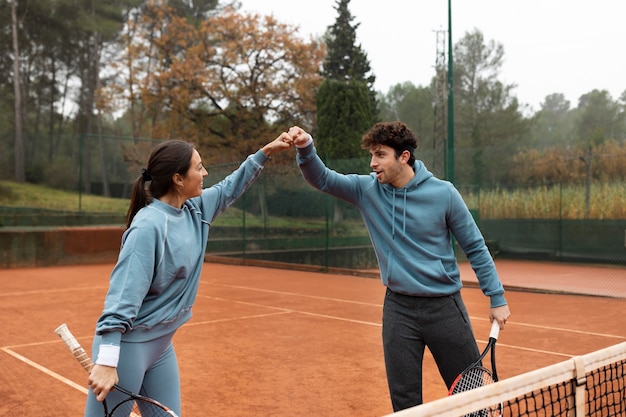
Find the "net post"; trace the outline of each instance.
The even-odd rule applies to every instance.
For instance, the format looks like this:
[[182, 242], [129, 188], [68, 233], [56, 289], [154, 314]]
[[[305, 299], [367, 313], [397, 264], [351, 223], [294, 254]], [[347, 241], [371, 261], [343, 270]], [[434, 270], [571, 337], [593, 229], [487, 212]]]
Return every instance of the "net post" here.
[[586, 375], [585, 362], [583, 356], [577, 356], [572, 358], [574, 365], [575, 389], [575, 403], [576, 417], [585, 417], [586, 387]]

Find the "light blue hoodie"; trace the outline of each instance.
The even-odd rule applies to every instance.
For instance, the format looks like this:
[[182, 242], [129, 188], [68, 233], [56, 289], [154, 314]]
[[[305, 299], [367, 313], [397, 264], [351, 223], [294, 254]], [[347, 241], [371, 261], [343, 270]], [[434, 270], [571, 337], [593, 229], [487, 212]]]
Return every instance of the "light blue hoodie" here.
[[104, 309], [96, 327], [96, 333], [102, 336], [102, 343], [119, 346], [121, 340], [138, 342], [152, 340], [174, 331], [191, 318], [191, 310], [196, 297], [211, 222], [237, 199], [256, 179], [269, 158], [260, 150], [244, 161], [239, 168], [217, 184], [204, 189], [201, 196], [186, 201], [180, 210], [155, 199], [137, 213], [130, 226], [123, 235], [119, 257], [110, 277], [110, 286], [105, 299]]
[[371, 239], [379, 265], [382, 282], [392, 291], [409, 295], [431, 297], [448, 295], [458, 292], [462, 286], [459, 269], [452, 246], [450, 231], [465, 253], [477, 277], [483, 293], [490, 298], [491, 307], [505, 306], [504, 290], [497, 274], [493, 260], [485, 244], [483, 237], [472, 216], [459, 193], [451, 183], [435, 178], [419, 160], [414, 163], [415, 175], [410, 182], [401, 188], [379, 183], [374, 173], [369, 175], [341, 174], [327, 168], [317, 155], [315, 147], [312, 143], [306, 147], [298, 148], [297, 161], [305, 180], [314, 187], [330, 195], [351, 203], [359, 209]]

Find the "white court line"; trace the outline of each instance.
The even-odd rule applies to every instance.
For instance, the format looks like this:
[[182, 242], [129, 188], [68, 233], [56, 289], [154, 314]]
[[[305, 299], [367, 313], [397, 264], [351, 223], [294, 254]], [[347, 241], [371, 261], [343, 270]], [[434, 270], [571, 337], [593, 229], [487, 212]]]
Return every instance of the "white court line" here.
[[[515, 345], [510, 345], [498, 342], [497, 345], [499, 347], [505, 347], [513, 349], [532, 352], [536, 353], [547, 354], [569, 358], [572, 358], [580, 355], [575, 355], [557, 352], [545, 350], [523, 347]], [[477, 340], [478, 341], [485, 344], [488, 343], [487, 341]]]
[[382, 307], [382, 304], [378, 304], [358, 301], [327, 297], [317, 296], [306, 294], [295, 293], [282, 291], [272, 290], [250, 287], [233, 285], [223, 284], [218, 284], [222, 286], [241, 289], [260, 292], [301, 297], [321, 300], [342, 302], [347, 303], [361, 305], [371, 306]]
[[[320, 300], [333, 301], [344, 303], [370, 306], [383, 308], [382, 304], [369, 303], [343, 299], [326, 297], [297, 293], [263, 289], [259, 288], [224, 284], [218, 284], [223, 286], [228, 287], [260, 292], [272, 293], [277, 294], [294, 296]], [[547, 330], [578, 334], [626, 340], [626, 336], [577, 330], [573, 329], [539, 325], [514, 322], [508, 320], [507, 324]], [[212, 298], [217, 300], [234, 302], [269, 308], [283, 309], [283, 308], [259, 304], [250, 303], [234, 300], [208, 296], [201, 296], [205, 298]], [[471, 316], [471, 320], [489, 320], [481, 317], [475, 317]], [[297, 311], [304, 314], [305, 312]], [[336, 319], [342, 319], [337, 317]]]
[[553, 330], [591, 336], [596, 336], [609, 338], [613, 338], [622, 340], [626, 340], [626, 336], [615, 335], [611, 334], [583, 331], [579, 330], [562, 328], [546, 326], [532, 324], [512, 322], [508, 322], [507, 324], [511, 323], [520, 326], [541, 329]]
[[[626, 336], [615, 335], [613, 334], [601, 333], [578, 330], [573, 329], [556, 327], [525, 323], [511, 321], [507, 321], [507, 326], [511, 325], [518, 326], [555, 331], [585, 335], [589, 336], [593, 336], [626, 340]], [[473, 320], [478, 320], [487, 321], [488, 319], [480, 317], [475, 317], [471, 316], [470, 318]]]
[[[281, 313], [260, 314], [252, 316], [235, 317], [231, 319], [213, 320], [185, 324], [185, 326], [192, 326], [198, 324], [209, 324], [224, 321], [234, 321], [243, 319], [263, 317], [273, 316], [281, 314], [292, 313], [296, 313], [315, 317], [319, 317], [332, 320], [345, 321], [350, 323], [363, 324], [367, 326], [382, 327], [382, 323], [376, 323], [369, 321], [350, 319], [343, 317], [332, 316], [328, 314], [310, 313], [312, 312], [297, 310], [289, 310], [278, 307], [269, 306], [262, 304], [253, 303], [245, 301], [231, 300], [225, 298], [221, 298], [206, 296], [201, 297], [208, 298], [217, 300], [249, 305], [257, 307], [272, 308], [285, 311]], [[521, 346], [509, 345], [502, 343], [498, 343], [498, 346], [506, 347], [512, 349], [521, 350], [529, 352], [541, 353], [549, 355], [560, 356], [568, 358], [572, 358], [577, 355], [546, 350], [529, 348]], [[529, 327], [536, 327], [550, 329], [548, 326], [521, 325]], [[475, 339], [477, 342], [487, 344], [486, 340]], [[469, 317], [474, 320], [488, 320], [482, 318], [474, 317]], [[593, 333], [594, 335], [603, 336], [598, 333]], [[508, 322], [508, 325], [517, 323]], [[569, 329], [562, 329], [561, 330], [566, 331]], [[581, 334], [586, 332], [577, 332]], [[621, 337], [619, 336], [611, 336], [614, 337]]]
[[[223, 322], [267, 317], [294, 313], [370, 326], [381, 327], [381, 323], [358, 320], [335, 316], [296, 310], [286, 308], [217, 297], [198, 295], [205, 298], [278, 310], [280, 311], [273, 313], [244, 316], [229, 319], [211, 320], [207, 321], [186, 323], [183, 327]], [[41, 345], [52, 343], [58, 343], [58, 341], [53, 342], [49, 341], [12, 346], [0, 347], [0, 350], [54, 378], [85, 394], [88, 392], [87, 388], [77, 384], [70, 380], [15, 352], [10, 348]], [[248, 290], [317, 299], [352, 304], [382, 307], [380, 304], [368, 303], [349, 300], [309, 295], [280, 291], [260, 289], [242, 286], [224, 285], [230, 287]], [[507, 325], [522, 326], [532, 328], [611, 338], [626, 340], [626, 337], [622, 336], [539, 325], [508, 321]], [[571, 358], [577, 355], [498, 343], [499, 346], [520, 350]], [[34, 291], [12, 294], [36, 294], [69, 291], [66, 289], [58, 290]], [[73, 292], [104, 287], [84, 287], [79, 289], [73, 288]], [[472, 320], [478, 320], [488, 321], [484, 317], [471, 317]], [[488, 343], [482, 340], [476, 340], [481, 343]]]
[[352, 323], [361, 324], [378, 327], [382, 327], [382, 323], [377, 323], [365, 321], [350, 319], [335, 316], [319, 314], [317, 313], [313, 313], [301, 311], [297, 311], [297, 313], [318, 317], [331, 319], [340, 321], [344, 321]]
[[[35, 342], [22, 344], [2, 347], [1, 349], [11, 349], [25, 347], [38, 346], [50, 344], [59, 343], [60, 340], [53, 340], [55, 341]], [[77, 337], [78, 340], [82, 339], [86, 339], [88, 337]]]
[[87, 394], [88, 392], [87, 388], [77, 384], [70, 380], [27, 358], [7, 348], [3, 347], [0, 350], [1, 350], [23, 362], [48, 375], [70, 386], [75, 389]]
[[[52, 377], [62, 382], [79, 391], [86, 395], [88, 394], [88, 389], [82, 386], [77, 384], [70, 380], [50, 370], [23, 356], [16, 353], [9, 349], [2, 347], [1, 350], [27, 364]], [[140, 417], [140, 416], [131, 411], [130, 417]]]
[[[308, 312], [299, 310], [287, 309], [280, 307], [270, 306], [262, 304], [241, 301], [208, 296], [202, 296], [203, 298], [214, 299], [216, 300], [230, 302], [258, 307], [281, 310], [283, 313], [274, 313], [262, 315], [249, 316], [239, 317], [231, 319], [225, 319], [213, 321], [206, 321], [201, 323], [210, 323], [220, 321], [227, 321], [238, 320], [244, 318], [252, 318], [289, 313], [298, 313], [300, 314], [336, 320], [381, 327], [383, 324], [364, 321], [345, 318], [341, 317]], [[313, 298], [319, 298], [318, 296]]]
[[225, 319], [210, 320], [206, 321], [192, 322], [185, 323], [182, 327], [187, 327], [201, 325], [218, 323], [223, 322], [229, 322], [243, 320], [268, 317], [287, 314], [293, 313], [293, 311], [284, 311], [280, 312], [272, 313], [246, 316], [242, 316]]
[[280, 307], [271, 306], [255, 303], [238, 300], [229, 299], [218, 297], [203, 295], [199, 295], [196, 297], [203, 298], [211, 299], [215, 300], [239, 304], [248, 305], [258, 307], [262, 307], [270, 309], [275, 309], [281, 311], [288, 312], [292, 312], [293, 310]]
[[[255, 303], [224, 298], [207, 296], [204, 295], [200, 297], [217, 300], [249, 305], [259, 307], [274, 309], [333, 320], [343, 321], [370, 326], [381, 327], [382, 323], [376, 323], [367, 321], [350, 319], [343, 317], [333, 316], [325, 314], [313, 313], [300, 310], [289, 310], [284, 308]], [[506, 325], [520, 326], [538, 329], [542, 329], [561, 332], [626, 340], [626, 337], [611, 334], [591, 332], [571, 329], [533, 324], [513, 322], [509, 321]], [[382, 305], [341, 299], [316, 296], [288, 292], [284, 291], [268, 290], [237, 285], [223, 285], [223, 286], [255, 291], [297, 296], [314, 299], [320, 299], [345, 303], [382, 307]], [[508, 347], [507, 348], [570, 358], [577, 356], [572, 354], [541, 349], [537, 349], [521, 346], [509, 345], [502, 343], [498, 343], [498, 346]], [[487, 318], [470, 316], [470, 320], [477, 320], [487, 321]], [[484, 340], [476, 339], [477, 342], [484, 343], [488, 343]], [[248, 317], [261, 317], [261, 315]], [[266, 316], [271, 316], [276, 314], [269, 314]], [[237, 320], [240, 318], [234, 318], [231, 320]], [[210, 321], [202, 323], [212, 323]]]
[[[211, 323], [221, 321], [230, 321], [248, 318], [254, 318], [289, 313], [295, 313], [340, 321], [352, 322], [353, 323], [381, 327], [383, 324], [351, 319], [341, 317], [321, 314], [298, 310], [289, 309], [261, 304], [236, 300], [207, 296], [200, 296], [204, 298], [212, 299], [216, 300], [248, 305], [258, 307], [281, 310], [283, 313], [273, 313], [262, 315], [247, 316], [211, 321], [200, 322], [203, 323]], [[313, 297], [317, 299], [321, 297]]]

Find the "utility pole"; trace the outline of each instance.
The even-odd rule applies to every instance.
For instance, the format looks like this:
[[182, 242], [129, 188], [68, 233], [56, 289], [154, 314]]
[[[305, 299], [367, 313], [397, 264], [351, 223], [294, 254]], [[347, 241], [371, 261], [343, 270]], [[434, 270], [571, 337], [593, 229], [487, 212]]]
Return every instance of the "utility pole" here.
[[444, 30], [436, 30], [436, 58], [435, 69], [436, 73], [434, 98], [433, 102], [434, 112], [434, 125], [433, 156], [431, 171], [436, 175], [443, 178], [445, 176], [446, 156], [446, 136], [447, 132], [446, 125], [446, 97], [447, 93], [446, 72], [446, 35]]
[[452, 26], [452, 15], [451, 4], [452, 0], [448, 0], [448, 115], [447, 119], [448, 123], [448, 139], [446, 149], [446, 179], [451, 182], [454, 182], [455, 173], [454, 142], [454, 103], [453, 99], [454, 95], [453, 82], [453, 49]]

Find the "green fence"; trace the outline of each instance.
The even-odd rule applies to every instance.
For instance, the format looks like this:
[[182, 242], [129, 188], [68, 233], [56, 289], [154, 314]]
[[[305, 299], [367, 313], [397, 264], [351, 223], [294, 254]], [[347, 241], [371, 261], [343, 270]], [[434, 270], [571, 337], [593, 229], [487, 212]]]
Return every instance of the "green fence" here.
[[[367, 232], [358, 212], [353, 206], [323, 194], [306, 184], [295, 164], [277, 165], [272, 161], [265, 167], [261, 176], [242, 197], [212, 224], [207, 252], [212, 255], [258, 260], [313, 265], [324, 267], [359, 269], [376, 269], [376, 261]], [[238, 166], [234, 164], [208, 168], [209, 175], [204, 184], [215, 184]], [[367, 160], [341, 161], [333, 165], [339, 170], [344, 169], [351, 172], [367, 170]]]
[[[293, 151], [287, 155], [278, 155], [265, 167], [261, 176], [239, 200], [212, 224], [207, 253], [213, 255], [241, 259], [250, 259], [313, 265], [327, 268], [376, 269], [376, 259], [358, 210], [348, 204], [327, 196], [306, 184], [296, 166]], [[626, 206], [623, 180], [614, 184], [604, 181], [591, 184], [554, 184], [531, 188], [525, 185], [501, 187], [458, 187], [480, 226], [493, 254], [497, 257], [507, 257], [594, 262], [626, 265]], [[28, 170], [41, 182], [78, 193], [77, 208], [64, 212], [26, 208], [0, 208], [0, 227], [57, 226], [74, 226], [124, 223], [124, 213], [86, 213], [80, 203], [83, 196], [95, 194], [127, 199], [132, 183], [146, 163], [150, 150], [158, 141], [111, 137], [83, 136], [68, 141], [50, 162], [32, 157]], [[344, 173], [369, 173], [369, 158], [327, 162], [331, 168]], [[221, 180], [238, 166], [239, 162], [206, 167], [209, 173], [204, 185], [209, 186]], [[418, 157], [428, 163], [432, 159], [428, 152], [419, 152]]]
[[498, 256], [508, 258], [550, 260], [626, 265], [626, 220], [568, 220], [520, 219], [510, 220], [503, 219], [499, 220], [482, 220], [481, 229], [485, 237], [493, 246], [493, 252]]

